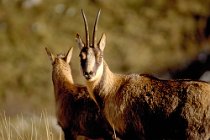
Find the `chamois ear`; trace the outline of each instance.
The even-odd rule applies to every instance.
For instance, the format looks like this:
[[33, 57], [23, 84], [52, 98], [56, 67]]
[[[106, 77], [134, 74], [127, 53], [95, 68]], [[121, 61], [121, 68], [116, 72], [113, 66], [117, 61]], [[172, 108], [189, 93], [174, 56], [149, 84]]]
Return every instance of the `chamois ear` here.
[[72, 57], [73, 47], [71, 47], [68, 51], [65, 57], [66, 62], [69, 63], [70, 63], [71, 57]]
[[99, 49], [102, 51], [104, 50], [106, 43], [106, 37], [105, 33], [103, 33], [101, 38], [98, 44]]
[[75, 40], [76, 38], [76, 41], [78, 45], [79, 49], [82, 49], [85, 45], [81, 38], [79, 34], [77, 34]]
[[50, 59], [52, 64], [54, 63], [55, 59], [54, 53], [53, 55], [48, 48], [45, 48], [46, 51], [48, 56], [49, 56]]

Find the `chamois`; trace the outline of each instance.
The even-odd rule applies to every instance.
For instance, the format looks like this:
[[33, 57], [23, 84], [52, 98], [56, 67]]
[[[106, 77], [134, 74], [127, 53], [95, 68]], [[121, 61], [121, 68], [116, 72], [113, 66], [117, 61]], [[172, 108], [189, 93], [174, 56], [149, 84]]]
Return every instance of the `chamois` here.
[[161, 140], [166, 139], [185, 140], [210, 140], [210, 85], [206, 82], [187, 80], [161, 80], [152, 76], [144, 74], [129, 74], [131, 75], [116, 74], [111, 71], [103, 58], [103, 52], [105, 47], [106, 37], [104, 33], [98, 43], [96, 43], [96, 35], [98, 20], [101, 11], [99, 11], [96, 18], [93, 30], [92, 43], [89, 40], [89, 34], [87, 20], [83, 10], [82, 9], [82, 14], [85, 26], [86, 42], [84, 43], [78, 33], [76, 39], [78, 45], [81, 50], [80, 55], [80, 63], [83, 74], [86, 80], [87, 87], [91, 98], [96, 101], [104, 115], [108, 121], [122, 137], [122, 139], [130, 139], [135, 140], [139, 139], [144, 140]]
[[52, 54], [46, 47], [46, 51], [52, 63], [52, 78], [54, 87], [54, 91], [56, 107], [56, 115], [58, 123], [62, 129], [64, 133], [65, 140], [75, 140], [79, 134], [93, 139], [97, 138], [112, 139], [113, 133], [112, 129], [106, 121], [102, 116], [98, 108], [93, 100], [89, 97], [87, 89], [85, 86], [77, 85], [74, 84], [71, 72], [71, 69], [69, 64], [71, 59], [73, 48], [69, 49], [68, 53], [64, 56], [65, 55], [56, 55]]

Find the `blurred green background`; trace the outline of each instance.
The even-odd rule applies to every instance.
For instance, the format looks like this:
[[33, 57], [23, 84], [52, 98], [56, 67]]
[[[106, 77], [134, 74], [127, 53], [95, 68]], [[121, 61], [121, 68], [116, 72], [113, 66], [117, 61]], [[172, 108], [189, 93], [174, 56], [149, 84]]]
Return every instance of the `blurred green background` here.
[[76, 83], [84, 84], [85, 83], [80, 71], [79, 58], [79, 50], [76, 45], [75, 38], [76, 33], [79, 33], [84, 40], [84, 25], [80, 10], [84, 9], [89, 22], [90, 29], [92, 29], [96, 14], [99, 9], [102, 9], [97, 35], [99, 39], [104, 31], [107, 36], [107, 43], [104, 56], [112, 71], [119, 73], [145, 73], [158, 74], [176, 67], [182, 66], [193, 58], [201, 51], [209, 51], [209, 39], [205, 36], [207, 20], [210, 16], [210, 0], [189, 0], [187, 1], [181, 0], [102, 0], [1, 0], [0, 3], [0, 109], [11, 115], [19, 113], [37, 113], [45, 109], [49, 112], [54, 113], [54, 100], [53, 87], [51, 77], [51, 64], [43, 47], [47, 47], [55, 53], [66, 53], [69, 47], [74, 47], [72, 62], [73, 76]]

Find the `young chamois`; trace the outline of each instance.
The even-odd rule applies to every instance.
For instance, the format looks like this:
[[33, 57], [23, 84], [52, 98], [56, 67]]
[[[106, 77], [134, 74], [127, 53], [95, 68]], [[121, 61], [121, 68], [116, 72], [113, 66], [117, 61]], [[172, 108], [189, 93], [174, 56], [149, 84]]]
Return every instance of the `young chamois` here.
[[83, 76], [86, 78], [87, 86], [90, 95], [97, 103], [100, 106], [101, 110], [110, 124], [122, 137], [122, 139], [133, 140], [141, 139], [144, 140], [161, 140], [165, 139], [183, 140], [210, 140], [210, 85], [204, 82], [187, 80], [161, 80], [149, 75], [129, 74], [131, 75], [116, 74], [111, 72], [107, 64], [103, 58], [103, 53], [105, 46], [106, 37], [104, 33], [98, 43], [96, 43], [96, 36], [97, 24], [100, 13], [99, 11], [95, 21], [92, 43], [90, 45], [88, 26], [86, 17], [83, 11], [82, 12], [85, 25], [86, 40], [85, 44], [77, 33], [76, 40], [81, 51], [80, 56], [81, 68], [83, 72]]
[[46, 51], [52, 63], [52, 78], [54, 87], [54, 91], [56, 107], [56, 114], [58, 123], [62, 129], [64, 133], [65, 140], [75, 140], [79, 134], [93, 139], [98, 138], [102, 138], [106, 140], [108, 139], [112, 139], [113, 132], [111, 128], [102, 116], [98, 108], [93, 100], [89, 97], [88, 92], [86, 87], [74, 84], [71, 72], [71, 69], [69, 64], [71, 59], [73, 48], [70, 49], [66, 55], [53, 55], [46, 47]]

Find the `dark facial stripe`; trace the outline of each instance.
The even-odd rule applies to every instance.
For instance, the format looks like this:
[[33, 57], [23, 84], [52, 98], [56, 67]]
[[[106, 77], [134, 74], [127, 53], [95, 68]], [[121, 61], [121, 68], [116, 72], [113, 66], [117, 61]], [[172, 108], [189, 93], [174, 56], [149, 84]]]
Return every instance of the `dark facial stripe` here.
[[[102, 62], [102, 52], [97, 48], [83, 48], [81, 51], [80, 55], [80, 59], [81, 65], [83, 72], [88, 72], [87, 69], [88, 63], [86, 62], [91, 61], [93, 60], [88, 60], [88, 59], [95, 59], [95, 62], [92, 69], [91, 70], [94, 74], [95, 75], [97, 71], [97, 70]], [[88, 56], [88, 55], [92, 55], [92, 57], [90, 58]], [[91, 54], [89, 53], [92, 52]], [[91, 49], [93, 50], [90, 50]]]

